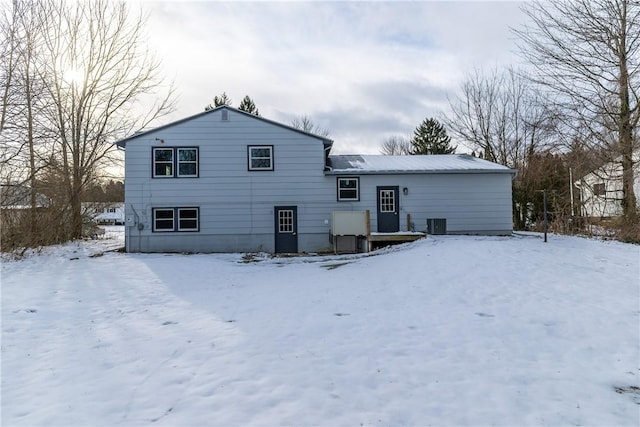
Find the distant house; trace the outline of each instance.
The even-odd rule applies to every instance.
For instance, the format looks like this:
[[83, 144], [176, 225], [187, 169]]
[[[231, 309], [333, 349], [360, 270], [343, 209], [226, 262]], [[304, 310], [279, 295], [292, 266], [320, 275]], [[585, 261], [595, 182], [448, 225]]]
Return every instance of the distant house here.
[[94, 202], [83, 204], [88, 216], [99, 225], [123, 225], [125, 220], [124, 203], [118, 202]]
[[[590, 218], [605, 219], [618, 217], [623, 214], [622, 203], [623, 195], [621, 158], [619, 158], [614, 161], [608, 162], [597, 169], [580, 178], [575, 184], [580, 193], [582, 216]], [[636, 205], [640, 207], [638, 203], [640, 195], [640, 156], [637, 152], [634, 161], [634, 190], [636, 198]]]
[[[21, 184], [2, 184], [0, 187], [0, 206], [3, 210], [22, 211], [31, 209], [31, 190], [29, 186]], [[36, 209], [42, 209], [51, 206], [51, 200], [46, 196], [40, 193], [35, 193], [35, 205]]]
[[208, 252], [258, 251], [273, 252], [316, 252], [330, 250], [332, 246], [331, 224], [333, 212], [369, 212], [369, 225], [372, 232], [391, 234], [409, 230], [425, 232], [429, 223], [447, 234], [510, 234], [512, 230], [511, 181], [516, 171], [500, 165], [465, 155], [415, 156], [331, 155], [332, 140], [226, 106], [222, 106], [149, 131], [136, 134], [117, 143], [125, 152], [125, 230], [126, 250], [132, 252], [156, 252], [175, 251]]

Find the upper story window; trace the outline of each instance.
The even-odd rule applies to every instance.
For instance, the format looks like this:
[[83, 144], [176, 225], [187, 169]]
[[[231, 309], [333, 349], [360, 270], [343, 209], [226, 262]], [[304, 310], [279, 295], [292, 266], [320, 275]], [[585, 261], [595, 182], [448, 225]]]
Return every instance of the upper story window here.
[[338, 201], [359, 201], [359, 178], [355, 177], [356, 178], [337, 178], [337, 183]]
[[181, 148], [175, 147], [153, 147], [153, 177], [198, 177], [198, 148], [194, 147]]
[[273, 163], [273, 146], [248, 146], [248, 169], [251, 171], [270, 171], [274, 170]]
[[179, 177], [198, 177], [198, 148], [177, 148], [178, 174]]
[[173, 156], [174, 150], [171, 148], [153, 148], [153, 177], [173, 177]]

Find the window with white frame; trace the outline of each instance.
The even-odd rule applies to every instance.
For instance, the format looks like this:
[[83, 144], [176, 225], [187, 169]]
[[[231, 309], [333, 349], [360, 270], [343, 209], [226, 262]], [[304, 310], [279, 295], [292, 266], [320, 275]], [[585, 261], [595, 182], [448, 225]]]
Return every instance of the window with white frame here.
[[278, 211], [278, 233], [294, 233], [294, 211], [287, 209], [282, 209]]
[[178, 231], [199, 231], [199, 212], [198, 208], [178, 208]]
[[197, 148], [177, 148], [177, 160], [178, 164], [177, 169], [179, 177], [198, 177], [198, 152]]
[[395, 194], [394, 190], [387, 189], [379, 190], [379, 211], [383, 213], [391, 213], [396, 211]]
[[273, 146], [248, 146], [248, 169], [251, 171], [270, 171], [274, 170], [273, 163]]
[[359, 201], [359, 178], [355, 177], [350, 177], [348, 178], [337, 178], [337, 185], [338, 201]]
[[199, 208], [195, 207], [186, 207], [182, 208], [153, 208], [153, 232], [159, 232], [188, 231], [199, 231]]
[[153, 148], [153, 177], [173, 177], [174, 174], [173, 169], [173, 158], [174, 150], [171, 148]]
[[175, 231], [174, 218], [174, 209], [170, 208], [154, 208], [153, 211], [153, 231], [163, 232], [166, 231]]
[[153, 147], [153, 178], [186, 177], [198, 177], [198, 147]]

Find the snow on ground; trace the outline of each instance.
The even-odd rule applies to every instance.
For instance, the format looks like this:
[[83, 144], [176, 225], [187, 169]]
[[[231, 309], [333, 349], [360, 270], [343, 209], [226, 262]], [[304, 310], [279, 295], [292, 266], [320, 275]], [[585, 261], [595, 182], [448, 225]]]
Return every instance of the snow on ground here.
[[263, 254], [129, 254], [99, 251], [123, 245], [121, 232], [101, 239], [58, 246], [18, 261], [5, 260], [2, 265], [2, 425], [245, 425], [640, 425], [640, 246], [571, 237], [551, 236], [546, 245], [537, 234], [505, 237], [436, 236], [378, 252], [373, 256], [345, 256], [273, 258]]

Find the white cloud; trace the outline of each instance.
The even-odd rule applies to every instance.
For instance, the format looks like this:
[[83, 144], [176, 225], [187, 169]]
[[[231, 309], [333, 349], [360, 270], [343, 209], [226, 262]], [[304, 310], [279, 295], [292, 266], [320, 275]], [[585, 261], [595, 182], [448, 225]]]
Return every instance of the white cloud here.
[[524, 19], [516, 3], [476, 2], [327, 2], [301, 3], [274, 2], [156, 2], [142, 5], [150, 14], [149, 29], [150, 45], [162, 57], [168, 77], [175, 76], [180, 101], [174, 119], [197, 113], [223, 90], [238, 104], [244, 94], [252, 97], [265, 117], [285, 122], [305, 113], [321, 126], [329, 129], [335, 141], [334, 152], [377, 153], [382, 140], [389, 135], [410, 133], [425, 118], [447, 107], [446, 96], [457, 90], [465, 73], [475, 66], [499, 66], [515, 60], [509, 26], [518, 26]]

